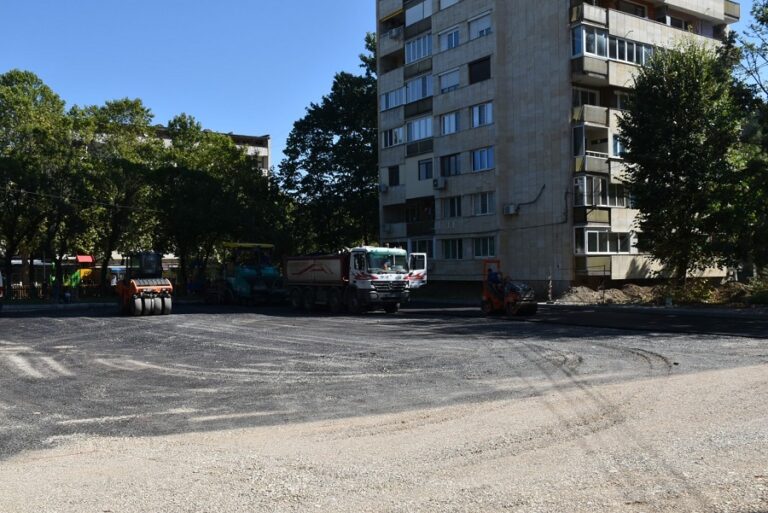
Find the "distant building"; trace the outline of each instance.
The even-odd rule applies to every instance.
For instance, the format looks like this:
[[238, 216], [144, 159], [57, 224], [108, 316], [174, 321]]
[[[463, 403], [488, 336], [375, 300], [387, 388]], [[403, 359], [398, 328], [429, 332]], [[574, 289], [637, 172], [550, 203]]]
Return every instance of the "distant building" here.
[[740, 4], [729, 0], [376, 0], [378, 29], [379, 146], [381, 241], [430, 254], [433, 264], [429, 280], [479, 281], [484, 257], [500, 257], [505, 274], [543, 288], [551, 277], [556, 291], [580, 281], [641, 279], [649, 277], [655, 266], [635, 248], [634, 220], [637, 214], [623, 184], [622, 149], [617, 138], [617, 123], [634, 74], [655, 49], [687, 37], [712, 46], [740, 16]]
[[[257, 157], [260, 164], [260, 168], [266, 172], [270, 169], [271, 163], [271, 137], [268, 135], [256, 136], [235, 134], [231, 133], [218, 133], [230, 137], [237, 146], [244, 149], [248, 155]], [[162, 139], [166, 145], [170, 144], [167, 128], [162, 126], [156, 126], [157, 136]]]

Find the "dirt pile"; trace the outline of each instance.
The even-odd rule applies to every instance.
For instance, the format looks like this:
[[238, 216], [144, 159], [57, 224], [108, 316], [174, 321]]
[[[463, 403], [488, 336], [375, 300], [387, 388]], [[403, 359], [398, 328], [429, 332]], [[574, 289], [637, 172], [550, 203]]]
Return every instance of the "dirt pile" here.
[[594, 290], [588, 287], [582, 286], [577, 286], [570, 289], [557, 300], [558, 303], [595, 304], [652, 304], [658, 301], [656, 287], [651, 287], [628, 284], [621, 289], [611, 288], [603, 290]]

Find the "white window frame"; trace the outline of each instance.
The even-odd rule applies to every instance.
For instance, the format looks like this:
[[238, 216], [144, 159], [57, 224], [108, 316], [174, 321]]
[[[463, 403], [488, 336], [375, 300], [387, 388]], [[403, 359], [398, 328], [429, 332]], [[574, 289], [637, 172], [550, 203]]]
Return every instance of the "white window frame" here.
[[440, 93], [446, 93], [458, 89], [460, 85], [460, 70], [457, 68], [444, 73], [439, 75], [439, 81]]
[[496, 256], [496, 240], [495, 236], [490, 236], [486, 237], [478, 237], [472, 239], [473, 245], [473, 254], [475, 258], [483, 258]]
[[495, 194], [494, 190], [485, 192], [475, 193], [471, 195], [471, 210], [473, 216], [480, 216], [493, 215], [496, 209]]
[[433, 79], [432, 75], [428, 74], [417, 77], [406, 82], [406, 87], [405, 100], [406, 104], [421, 100], [425, 98], [432, 97], [434, 93], [433, 86]]
[[486, 102], [471, 107], [472, 124], [472, 128], [476, 128], [488, 125], [493, 124], [493, 102]]
[[[444, 260], [464, 260], [463, 249], [463, 239], [441, 239], [441, 255]], [[449, 250], [445, 251], [447, 247]]]
[[[586, 105], [600, 106], [600, 92], [597, 90], [581, 87], [574, 87], [572, 95], [572, 105], [574, 108]], [[585, 103], [585, 96], [589, 97]], [[578, 94], [578, 102], [576, 100]]]
[[450, 196], [442, 199], [443, 213], [443, 219], [453, 219], [462, 217], [462, 196]]
[[473, 172], [481, 172], [493, 169], [495, 168], [495, 151], [493, 146], [487, 146], [489, 147], [479, 148], [471, 151], [471, 166]]
[[406, 125], [406, 141], [409, 143], [429, 138], [433, 136], [433, 118], [429, 116], [408, 121]]
[[[469, 36], [469, 41], [487, 36], [493, 33], [492, 22], [493, 24], [492, 11], [488, 11], [468, 20]], [[473, 28], [477, 28], [477, 23], [487, 18], [487, 25], [473, 33]]]
[[432, 15], [432, 6], [433, 0], [426, 0], [409, 8], [405, 11], [405, 26], [409, 26], [429, 17]]
[[412, 39], [405, 43], [405, 64], [409, 64], [430, 57], [432, 53], [432, 33], [428, 33]]
[[404, 143], [403, 134], [403, 127], [398, 127], [391, 129], [382, 131], [382, 148], [388, 148], [400, 145]]
[[448, 135], [456, 133], [460, 130], [459, 111], [453, 111], [440, 116], [441, 135]]
[[381, 94], [381, 111], [389, 110], [405, 104], [406, 88], [403, 87]]
[[[574, 255], [605, 255], [628, 254], [637, 254], [634, 249], [635, 237], [632, 232], [613, 232], [607, 227], [582, 226], [574, 228]], [[622, 251], [622, 242], [626, 245]], [[580, 242], [580, 237], [583, 237]]]
[[458, 47], [461, 43], [460, 30], [458, 26], [456, 26], [449, 29], [438, 34], [439, 46], [441, 52], [447, 51]]

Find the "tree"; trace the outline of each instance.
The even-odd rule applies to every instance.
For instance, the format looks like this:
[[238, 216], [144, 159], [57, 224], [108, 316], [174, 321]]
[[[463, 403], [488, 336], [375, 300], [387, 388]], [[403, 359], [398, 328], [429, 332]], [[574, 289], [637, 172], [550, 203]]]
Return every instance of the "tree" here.
[[678, 280], [684, 280], [688, 273], [724, 261], [723, 255], [717, 249], [720, 240], [727, 235], [730, 227], [724, 221], [733, 218], [732, 213], [738, 204], [741, 174], [733, 162], [733, 153], [738, 140], [743, 116], [732, 93], [731, 70], [716, 53], [689, 41], [674, 49], [657, 50], [652, 58], [638, 73], [627, 110], [619, 123], [628, 171], [629, 186], [640, 212], [638, 222], [641, 233], [638, 246], [661, 262]]
[[323, 97], [319, 104], [312, 103], [303, 118], [295, 122], [286, 144], [286, 158], [280, 163], [279, 174], [282, 187], [294, 203], [294, 235], [300, 238], [299, 251], [332, 250], [374, 240], [378, 232], [377, 163], [377, 86], [375, 70], [375, 36], [368, 33], [365, 43], [368, 54], [360, 56], [364, 75], [357, 75], [341, 72], [335, 75], [330, 94]]
[[46, 215], [46, 197], [41, 194], [44, 185], [50, 177], [50, 172], [59, 165], [61, 139], [66, 130], [64, 119], [64, 102], [32, 72], [13, 70], [0, 76], [0, 182], [3, 189], [0, 195], [0, 244], [4, 250], [3, 272], [10, 281], [12, 270], [12, 258], [22, 250], [31, 251]]
[[89, 149], [94, 171], [94, 199], [101, 204], [97, 214], [98, 238], [98, 252], [102, 258], [101, 280], [102, 288], [107, 286], [108, 265], [114, 250], [131, 251], [150, 248], [153, 244], [152, 238], [157, 222], [158, 213], [156, 191], [151, 186], [151, 172], [158, 167], [161, 154], [161, 144], [150, 124], [152, 119], [151, 111], [139, 100], [122, 99], [108, 102], [103, 106], [89, 108], [88, 113], [93, 116], [96, 138]]

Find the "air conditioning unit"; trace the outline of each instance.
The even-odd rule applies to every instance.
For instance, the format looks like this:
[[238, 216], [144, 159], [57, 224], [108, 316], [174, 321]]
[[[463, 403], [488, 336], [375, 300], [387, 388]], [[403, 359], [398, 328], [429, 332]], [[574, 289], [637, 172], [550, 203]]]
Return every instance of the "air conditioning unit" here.
[[446, 179], [443, 177], [438, 177], [433, 179], [433, 189], [437, 190], [441, 190], [446, 188]]
[[519, 208], [520, 208], [518, 204], [509, 204], [504, 207], [504, 214], [507, 215], [517, 215], [519, 212]]
[[379, 185], [379, 192], [381, 193], [387, 193], [389, 188], [387, 184], [382, 183], [380, 184]]

